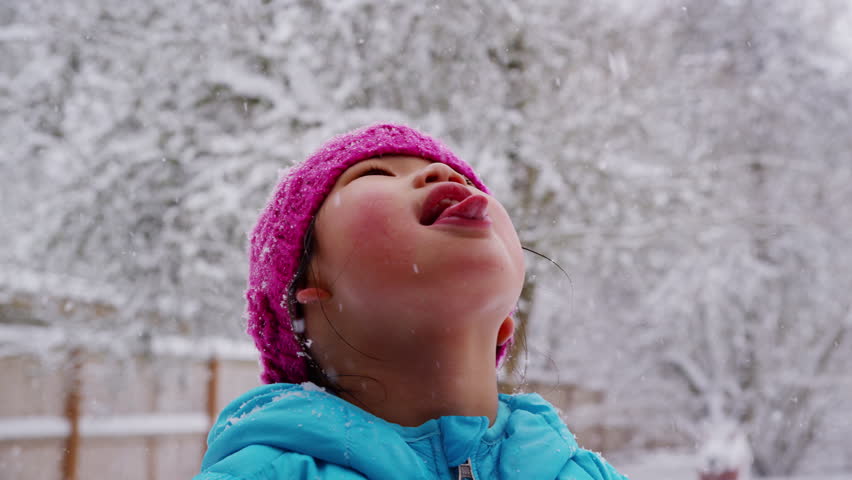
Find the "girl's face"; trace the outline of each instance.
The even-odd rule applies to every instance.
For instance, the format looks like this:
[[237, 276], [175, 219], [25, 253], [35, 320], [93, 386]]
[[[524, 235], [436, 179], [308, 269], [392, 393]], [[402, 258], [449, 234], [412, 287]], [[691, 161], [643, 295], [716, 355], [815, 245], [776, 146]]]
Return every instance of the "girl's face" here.
[[[357, 350], [384, 359], [411, 354], [413, 348], [452, 346], [456, 341], [464, 348], [475, 342], [496, 346], [498, 330], [519, 297], [524, 279], [524, 261], [520, 243], [508, 214], [497, 200], [474, 187], [466, 178], [445, 164], [407, 156], [387, 156], [363, 161], [351, 167], [340, 177], [317, 214], [314, 233], [315, 243], [306, 286], [330, 293], [330, 298], [307, 306], [307, 336], [311, 342], [312, 355], [322, 363], [326, 360], [338, 363], [357, 354], [350, 348], [342, 358], [331, 351], [339, 346], [340, 337]], [[433, 207], [445, 195], [462, 200], [461, 216], [486, 219], [467, 221], [450, 218], [431, 223], [444, 206]], [[468, 201], [467, 196], [482, 197]]]

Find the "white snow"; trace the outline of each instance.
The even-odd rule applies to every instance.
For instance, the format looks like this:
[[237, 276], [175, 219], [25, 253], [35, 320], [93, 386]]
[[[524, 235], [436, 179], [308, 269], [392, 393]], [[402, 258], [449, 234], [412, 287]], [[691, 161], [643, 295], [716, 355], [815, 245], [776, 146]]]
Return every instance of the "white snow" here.
[[304, 332], [305, 330], [305, 320], [303, 319], [295, 319], [292, 321], [292, 325], [294, 333], [300, 334]]
[[301, 386], [304, 391], [309, 391], [324, 392], [326, 391], [324, 387], [319, 386], [309, 381], [308, 381], [301, 383]]
[[698, 468], [703, 472], [717, 474], [727, 471], [739, 472], [738, 480], [750, 480], [750, 475], [753, 459], [753, 454], [743, 427], [731, 419], [724, 417], [718, 412], [714, 417], [710, 418], [705, 426], [698, 452]]
[[70, 425], [66, 418], [55, 416], [27, 416], [25, 417], [0, 418], [0, 441], [19, 440], [45, 438], [55, 438], [67, 436], [70, 432]]
[[[641, 453], [637, 452], [634, 460], [620, 461], [613, 461], [609, 459], [620, 473], [628, 476], [630, 480], [698, 480], [698, 464], [696, 454], [688, 452], [661, 450]], [[836, 473], [797, 475], [782, 477], [757, 477], [761, 480], [852, 480], [852, 472], [847, 473]]]
[[255, 346], [247, 339], [240, 341], [221, 337], [199, 338], [193, 339], [175, 336], [159, 336], [152, 339], [153, 352], [160, 355], [167, 355], [194, 358], [207, 358], [214, 356], [225, 359], [242, 360], [253, 360], [258, 358], [259, 354]]
[[[125, 353], [139, 347], [140, 338], [132, 331], [123, 336], [110, 332], [100, 332], [81, 329], [65, 329], [58, 327], [47, 327], [0, 324], [0, 356], [27, 354], [44, 354], [51, 351], [66, 350], [75, 345], [85, 346], [92, 350]], [[173, 356], [191, 358], [209, 358], [213, 356], [225, 359], [242, 360], [256, 360], [259, 355], [255, 347], [248, 339], [237, 341], [223, 337], [191, 338], [172, 336], [158, 336], [150, 339], [150, 348], [152, 353], [162, 356]], [[39, 342], [31, 342], [32, 338], [38, 338]]]
[[[80, 435], [84, 437], [117, 437], [159, 435], [197, 434], [208, 432], [210, 425], [207, 415], [200, 413], [179, 413], [175, 414], [141, 414], [98, 417], [81, 417], [79, 425]], [[46, 438], [61, 438], [70, 434], [70, 423], [66, 418], [55, 416], [27, 416], [29, 417], [0, 418], [0, 441]]]
[[80, 421], [80, 436], [101, 437], [117, 437], [155, 435], [171, 435], [205, 433], [209, 430], [210, 424], [207, 415], [200, 413], [179, 413], [175, 414], [143, 414], [102, 417], [83, 417]]
[[[239, 415], [232, 416], [228, 418], [227, 423], [228, 426], [238, 423], [247, 417], [269, 405], [267, 404], [262, 404], [254, 407], [250, 410]], [[279, 395], [273, 398], [273, 401], [277, 401], [287, 396], [296, 395], [288, 392], [287, 394]]]
[[106, 283], [98, 283], [90, 279], [61, 273], [43, 272], [28, 269], [16, 264], [0, 264], [0, 299], [7, 298], [11, 295], [23, 293], [37, 295], [44, 292], [49, 292], [53, 298], [66, 298], [85, 303], [98, 303], [111, 305], [118, 299], [123, 298], [123, 293], [113, 285]]

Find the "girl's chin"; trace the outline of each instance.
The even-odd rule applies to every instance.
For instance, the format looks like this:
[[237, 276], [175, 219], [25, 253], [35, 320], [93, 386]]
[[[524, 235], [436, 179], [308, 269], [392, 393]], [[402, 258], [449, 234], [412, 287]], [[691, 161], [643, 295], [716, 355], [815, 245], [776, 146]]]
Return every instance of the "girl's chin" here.
[[353, 302], [352, 306], [360, 311], [382, 312], [392, 317], [396, 314], [421, 314], [425, 316], [478, 317], [505, 314], [513, 308], [519, 298], [523, 284], [523, 274], [509, 274], [506, 269], [491, 272], [473, 274], [453, 267], [452, 271], [430, 271], [428, 266], [412, 264], [410, 274], [403, 276], [372, 277], [366, 276], [342, 279], [337, 283], [338, 287], [348, 286], [337, 299], [345, 298]]
[[465, 320], [478, 322], [493, 319], [500, 322], [513, 308], [519, 296], [508, 294], [495, 296], [493, 291], [489, 294], [466, 292], [463, 288], [459, 288], [454, 291], [427, 297], [422, 297], [414, 299], [403, 306], [397, 314], [411, 317], [417, 323], [421, 323], [441, 329], [457, 327], [461, 325], [460, 321]]

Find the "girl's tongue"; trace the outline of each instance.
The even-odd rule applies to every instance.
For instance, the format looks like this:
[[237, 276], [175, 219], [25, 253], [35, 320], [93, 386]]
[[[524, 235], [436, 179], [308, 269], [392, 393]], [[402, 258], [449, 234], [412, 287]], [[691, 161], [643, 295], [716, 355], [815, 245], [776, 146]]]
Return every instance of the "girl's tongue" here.
[[435, 222], [447, 217], [457, 217], [475, 220], [481, 220], [487, 217], [488, 198], [480, 195], [472, 195], [457, 203], [445, 209], [438, 217]]

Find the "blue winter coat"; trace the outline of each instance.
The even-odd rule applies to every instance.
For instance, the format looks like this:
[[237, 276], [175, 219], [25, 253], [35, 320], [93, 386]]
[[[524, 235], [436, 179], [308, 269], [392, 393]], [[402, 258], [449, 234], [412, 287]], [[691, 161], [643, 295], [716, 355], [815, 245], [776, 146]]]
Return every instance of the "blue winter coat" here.
[[[235, 400], [224, 409], [208, 436], [208, 450], [203, 459], [202, 472], [194, 480], [364, 479], [379, 480], [419, 480], [473, 478], [477, 479], [574, 480], [624, 479], [596, 453], [581, 449], [552, 406], [536, 394], [500, 395], [498, 415], [490, 429], [488, 417], [447, 416], [431, 420], [417, 427], [405, 427], [385, 421], [337, 397], [318, 389], [311, 384], [271, 384], [254, 389]], [[472, 475], [467, 475], [466, 465], [468, 461]]]

